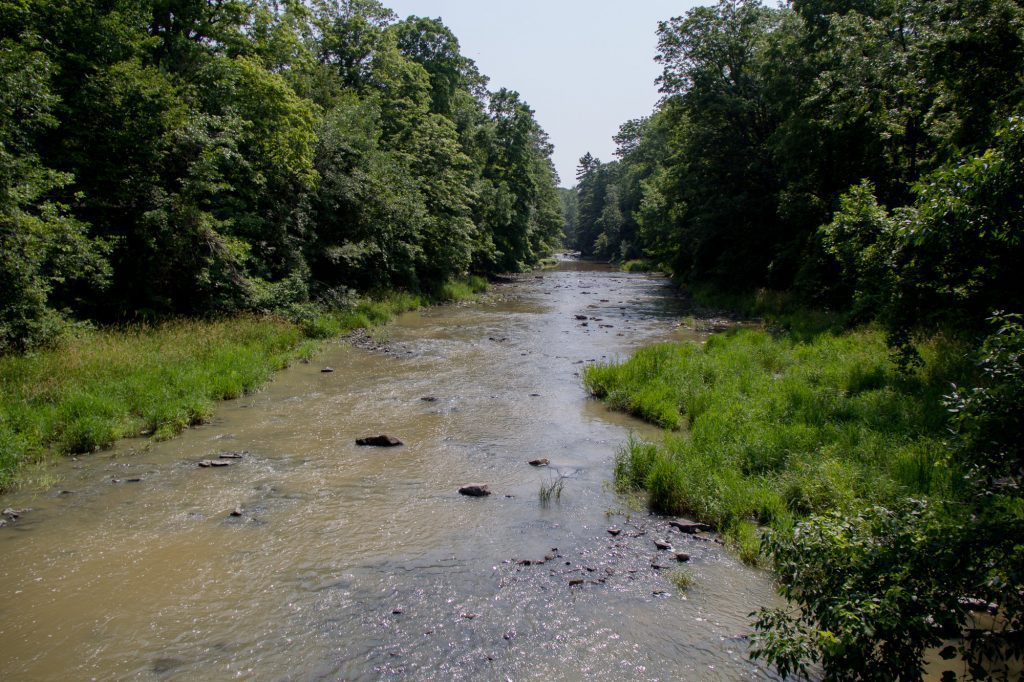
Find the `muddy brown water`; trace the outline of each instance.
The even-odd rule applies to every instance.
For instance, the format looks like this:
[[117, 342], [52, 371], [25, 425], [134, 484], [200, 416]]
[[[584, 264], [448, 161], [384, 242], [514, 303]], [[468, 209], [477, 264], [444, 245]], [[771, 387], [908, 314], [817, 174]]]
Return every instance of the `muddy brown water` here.
[[[558, 269], [499, 286], [481, 303], [427, 309], [402, 316], [375, 339], [384, 346], [373, 350], [335, 341], [312, 363], [284, 370], [261, 392], [218, 406], [215, 420], [166, 443], [125, 440], [111, 450], [58, 465], [59, 484], [51, 491], [2, 497], [0, 507], [32, 507], [17, 523], [0, 530], [0, 679], [306, 680], [363, 679], [759, 679], [772, 675], [746, 657], [749, 612], [775, 602], [769, 575], [743, 566], [724, 546], [668, 532], [664, 520], [631, 510], [610, 488], [616, 450], [631, 433], [657, 439], [659, 431], [588, 398], [577, 373], [586, 362], [623, 358], [640, 344], [699, 335], [676, 326], [683, 312], [664, 278], [565, 262]], [[667, 577], [675, 562], [652, 543], [663, 537], [692, 556], [687, 569], [696, 584], [683, 593]], [[380, 433], [396, 435], [405, 445], [394, 449], [356, 447], [355, 438]], [[236, 450], [248, 453], [226, 468], [199, 468], [197, 462]], [[462, 497], [456, 490], [465, 483], [486, 483], [495, 494], [485, 498]], [[561, 497], [541, 503], [539, 488], [562, 478]], [[537, 457], [551, 460], [547, 469], [527, 465]], [[625, 531], [615, 539], [606, 532], [612, 524]]]

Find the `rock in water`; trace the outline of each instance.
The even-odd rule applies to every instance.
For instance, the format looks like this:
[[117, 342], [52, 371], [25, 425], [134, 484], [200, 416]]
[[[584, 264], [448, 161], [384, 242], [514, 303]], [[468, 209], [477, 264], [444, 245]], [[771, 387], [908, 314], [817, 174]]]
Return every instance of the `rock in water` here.
[[466, 496], [481, 497], [490, 495], [491, 493], [487, 485], [468, 485], [459, 488], [459, 493]]
[[537, 459], [529, 461], [529, 465], [536, 467], [541, 467], [549, 465], [549, 460], [545, 458], [540, 458], [542, 459]]
[[687, 552], [677, 551], [675, 555], [676, 560], [680, 562], [689, 562], [690, 556]]
[[225, 467], [230, 465], [232, 463], [228, 460], [219, 460], [203, 460], [198, 462], [198, 466], [202, 468], [208, 468]]
[[356, 444], [361, 446], [394, 447], [404, 445], [401, 441], [394, 437], [382, 434], [382, 435], [360, 438], [356, 440]]
[[321, 373], [333, 373], [335, 370], [331, 367], [328, 366], [321, 369]]
[[614, 537], [615, 536], [617, 536], [623, 531], [619, 528], [615, 527], [611, 527], [606, 531], [610, 534]]
[[671, 549], [671, 544], [663, 540], [655, 540], [654, 543], [657, 548], [661, 550], [667, 550]]
[[712, 530], [710, 526], [702, 523], [685, 520], [681, 520], [677, 521], [669, 521], [670, 526], [684, 533], [691, 534], [695, 534], [701, 531], [707, 531]]

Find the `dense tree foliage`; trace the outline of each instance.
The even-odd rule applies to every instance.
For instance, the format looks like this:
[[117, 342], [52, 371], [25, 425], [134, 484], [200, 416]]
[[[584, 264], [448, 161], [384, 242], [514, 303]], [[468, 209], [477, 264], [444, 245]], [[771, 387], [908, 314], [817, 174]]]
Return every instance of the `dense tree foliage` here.
[[[800, 608], [761, 613], [754, 651], [790, 674], [817, 660], [832, 679], [917, 679], [924, 650], [966, 630], [955, 644], [969, 674], [984, 677], [993, 659], [1022, 656], [1024, 501], [1021, 494], [1020, 414], [1024, 413], [1020, 321], [1024, 300], [1019, 267], [1024, 261], [1024, 4], [1019, 0], [795, 0], [776, 7], [754, 0], [723, 0], [660, 23], [658, 29], [662, 100], [649, 118], [624, 124], [617, 138], [617, 160], [605, 164], [588, 154], [581, 159], [567, 237], [582, 253], [615, 260], [643, 254], [674, 273], [683, 283], [736, 291], [785, 289], [813, 305], [842, 310], [855, 322], [878, 321], [904, 364], [913, 363], [915, 338], [959, 339], [979, 368], [971, 386], [950, 388], [949, 409], [954, 413], [947, 465], [966, 488], [951, 499], [910, 501], [902, 509], [876, 509], [810, 518], [790, 536], [772, 536], [765, 547], [783, 579], [783, 592]], [[978, 599], [998, 605], [994, 627], [981, 633], [964, 605]]]
[[[727, 0], [660, 23], [658, 30], [663, 99], [650, 118], [624, 124], [618, 136], [618, 160], [604, 164], [587, 154], [580, 162], [574, 246], [585, 253], [614, 258], [641, 252], [670, 268], [683, 281], [735, 289], [796, 288], [810, 300], [832, 306], [868, 303], [831, 247], [828, 226], [855, 203], [867, 201], [866, 191], [884, 212], [900, 219], [898, 208], [935, 199], [921, 185], [950, 184], [984, 169], [987, 150], [1004, 159], [1015, 127], [1024, 84], [1024, 9], [1018, 0], [802, 0], [779, 10], [752, 0]], [[1020, 298], [1001, 286], [1000, 301], [974, 299], [976, 325], [996, 308], [1012, 308]], [[995, 258], [1006, 263], [1015, 240], [986, 236], [1007, 245]], [[1003, 211], [1012, 211], [1009, 186], [1002, 194]], [[950, 253], [961, 251], [965, 244], [949, 244]]]
[[276, 309], [312, 301], [331, 302], [348, 289], [433, 288], [465, 273], [523, 269], [560, 242], [563, 219], [548, 142], [528, 106], [512, 91], [487, 92], [487, 80], [460, 51], [457, 39], [440, 20], [412, 17], [401, 21], [377, 0], [10, 0], [2, 0], [0, 12], [0, 352], [46, 343], [66, 318], [84, 317], [112, 321], [165, 315]]

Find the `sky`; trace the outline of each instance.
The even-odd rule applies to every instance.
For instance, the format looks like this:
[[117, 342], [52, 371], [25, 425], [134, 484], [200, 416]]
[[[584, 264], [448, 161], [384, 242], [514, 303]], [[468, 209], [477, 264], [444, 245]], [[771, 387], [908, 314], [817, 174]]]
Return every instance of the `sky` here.
[[462, 54], [474, 60], [481, 72], [490, 78], [489, 90], [505, 87], [517, 91], [536, 113], [536, 118], [556, 148], [552, 157], [564, 187], [574, 186], [577, 161], [588, 151], [603, 161], [615, 160], [613, 136], [624, 121], [649, 115], [660, 96], [654, 83], [661, 70], [655, 62], [657, 21], [684, 14], [689, 8], [702, 3], [692, 0], [479, 0], [381, 0], [402, 18], [413, 15], [442, 19], [459, 40]]

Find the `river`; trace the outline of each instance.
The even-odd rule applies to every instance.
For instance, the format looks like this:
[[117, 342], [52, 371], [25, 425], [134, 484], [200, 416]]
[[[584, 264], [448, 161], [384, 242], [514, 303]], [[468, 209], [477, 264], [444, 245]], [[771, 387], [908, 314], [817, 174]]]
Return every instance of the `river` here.
[[[0, 532], [0, 679], [287, 680], [384, 679], [611, 679], [736, 680], [774, 677], [746, 656], [750, 611], [776, 601], [768, 574], [742, 565], [723, 545], [669, 532], [664, 521], [631, 507], [610, 488], [616, 450], [631, 434], [658, 439], [659, 431], [588, 398], [578, 375], [584, 363], [625, 357], [635, 347], [659, 340], [701, 337], [678, 324], [684, 312], [663, 277], [615, 272], [604, 266], [569, 262], [498, 286], [479, 303], [436, 307], [403, 315], [363, 345], [332, 341], [312, 364], [296, 364], [256, 394], [218, 405], [215, 420], [164, 443], [127, 439], [109, 450], [58, 464], [59, 485], [46, 492], [8, 495], [0, 505], [33, 510]], [[668, 578], [676, 561], [652, 542], [663, 537], [692, 556], [686, 567], [695, 584], [682, 592]], [[396, 448], [357, 447], [356, 437], [390, 433], [405, 444]], [[493, 495], [474, 499], [457, 494], [466, 483], [488, 484]], [[232, 452], [244, 454], [221, 468], [199, 468], [198, 462]], [[539, 489], [560, 480], [561, 495], [542, 503]], [[551, 466], [535, 468], [527, 461], [548, 458]]]

